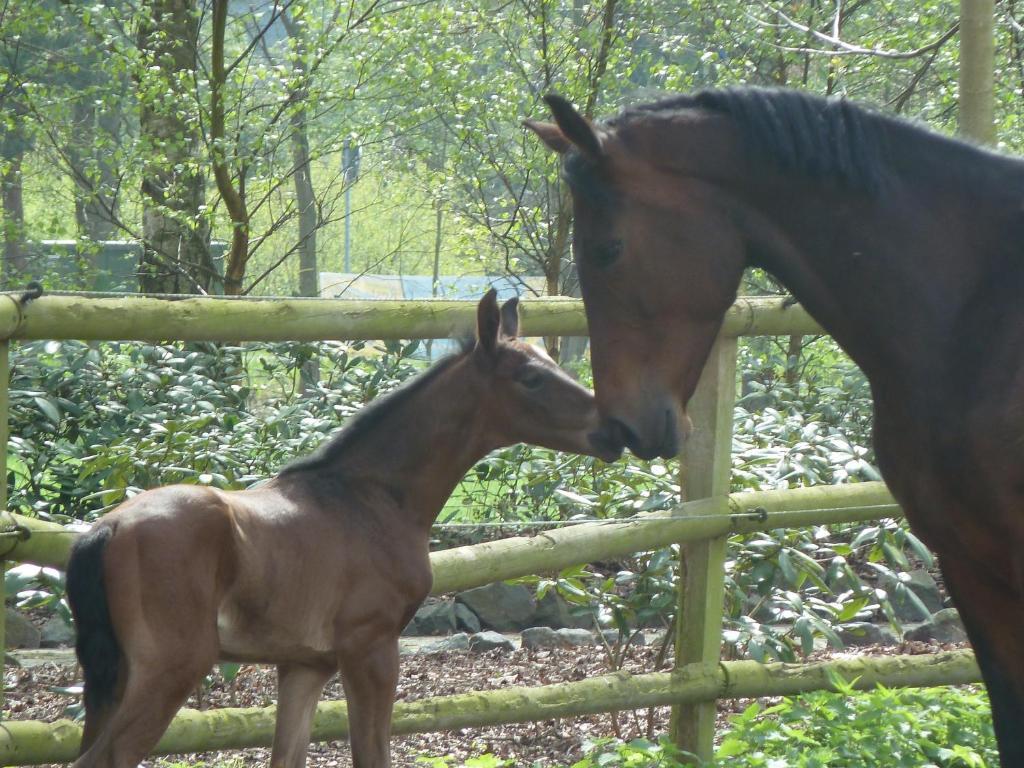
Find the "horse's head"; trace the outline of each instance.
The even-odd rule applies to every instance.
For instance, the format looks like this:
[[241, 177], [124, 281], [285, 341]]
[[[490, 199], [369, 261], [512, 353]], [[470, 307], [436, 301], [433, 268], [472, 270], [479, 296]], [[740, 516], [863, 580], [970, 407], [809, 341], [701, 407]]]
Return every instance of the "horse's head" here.
[[621, 445], [607, 441], [600, 429], [600, 419], [593, 393], [566, 374], [543, 350], [519, 339], [518, 299], [510, 299], [500, 309], [493, 289], [478, 303], [476, 344], [470, 355], [476, 375], [482, 377], [488, 395], [483, 401], [482, 423], [491, 433], [488, 443], [507, 445], [522, 442], [555, 449], [596, 456], [613, 462], [621, 453]]
[[[743, 240], [731, 216], [732, 206], [699, 169], [729, 170], [731, 145], [720, 120], [680, 117], [693, 143], [677, 137], [681, 127], [662, 120], [647, 131], [631, 130], [630, 124], [591, 125], [563, 98], [547, 97], [556, 123], [526, 122], [548, 147], [561, 154], [574, 205], [574, 251], [590, 332], [595, 387], [606, 441], [625, 444], [641, 458], [674, 455], [688, 426], [685, 411], [726, 310], [734, 300], [745, 260]], [[655, 167], [651, 156], [665, 157], [670, 136], [677, 155]]]

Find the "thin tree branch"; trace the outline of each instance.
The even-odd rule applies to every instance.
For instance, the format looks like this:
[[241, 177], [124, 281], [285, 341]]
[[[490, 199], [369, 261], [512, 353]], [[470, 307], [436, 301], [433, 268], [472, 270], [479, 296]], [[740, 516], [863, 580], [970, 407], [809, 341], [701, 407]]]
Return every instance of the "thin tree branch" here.
[[[941, 47], [959, 31], [959, 22], [955, 23], [938, 38], [927, 44], [911, 51], [896, 51], [879, 48], [867, 48], [846, 42], [835, 35], [829, 35], [809, 27], [784, 13], [781, 9], [768, 3], [762, 3], [764, 8], [783, 20], [784, 24], [797, 31], [807, 34], [828, 45], [834, 46], [834, 50], [799, 47], [779, 46], [782, 50], [790, 52], [819, 54], [832, 56], [839, 55], [865, 55], [888, 59], [903, 60], [916, 58], [929, 54]], [[760, 26], [771, 27], [777, 26], [748, 13], [748, 17]]]

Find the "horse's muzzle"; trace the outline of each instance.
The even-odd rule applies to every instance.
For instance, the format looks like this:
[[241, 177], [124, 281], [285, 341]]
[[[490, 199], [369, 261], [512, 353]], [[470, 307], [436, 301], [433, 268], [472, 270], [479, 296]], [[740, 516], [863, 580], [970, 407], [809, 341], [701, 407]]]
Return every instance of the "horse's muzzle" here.
[[623, 445], [631, 450], [635, 455], [644, 460], [651, 460], [658, 457], [668, 459], [678, 455], [681, 441], [680, 432], [674, 411], [667, 407], [658, 418], [652, 419], [653, 428], [641, 431], [632, 427], [623, 420], [613, 417], [607, 419], [603, 430], [609, 443]]

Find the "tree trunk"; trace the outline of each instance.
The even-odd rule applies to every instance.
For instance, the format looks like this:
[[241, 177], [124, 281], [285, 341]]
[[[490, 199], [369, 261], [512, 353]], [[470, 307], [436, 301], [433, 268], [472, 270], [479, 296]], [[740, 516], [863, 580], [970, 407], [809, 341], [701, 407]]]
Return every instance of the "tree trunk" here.
[[[567, 252], [569, 241], [569, 230], [571, 223], [571, 206], [566, 193], [566, 187], [564, 182], [560, 182], [558, 209], [555, 213], [554, 234], [549, 244], [544, 267], [545, 271], [546, 291], [549, 296], [557, 296], [560, 292], [561, 275], [562, 263]], [[559, 358], [560, 337], [545, 337], [544, 342], [550, 356], [557, 362]]]
[[0, 181], [2, 189], [3, 223], [3, 285], [9, 289], [20, 285], [29, 265], [25, 245], [25, 232], [22, 175], [21, 170], [23, 154], [19, 152], [13, 156], [5, 158], [6, 166]]
[[225, 268], [224, 292], [228, 295], [241, 295], [249, 254], [250, 216], [247, 209], [245, 183], [246, 173], [244, 168], [239, 168], [237, 186], [232, 176], [232, 169], [227, 152], [225, 130], [225, 92], [227, 85], [227, 71], [225, 65], [225, 39], [229, 0], [214, 0], [212, 14], [211, 47], [210, 112], [210, 133], [214, 178], [232, 224], [232, 237]]
[[[313, 184], [308, 135], [307, 112], [304, 106], [308, 99], [308, 94], [304, 86], [291, 94], [292, 102], [299, 106], [290, 117], [292, 132], [291, 138], [295, 193], [298, 210], [299, 296], [318, 296], [317, 230], [320, 223]], [[301, 72], [303, 84], [307, 76], [305, 65], [307, 53], [302, 31], [286, 14], [283, 18], [285, 28], [295, 47], [294, 66]]]
[[964, 136], [984, 144], [993, 144], [995, 139], [993, 81], [994, 71], [994, 0], [961, 0], [960, 43], [960, 73], [959, 78], [960, 100], [960, 133]]
[[292, 144], [293, 152], [293, 160], [296, 170], [294, 177], [296, 199], [299, 211], [298, 221], [299, 233], [299, 295], [304, 296], [318, 296], [317, 230], [319, 225], [319, 217], [314, 192], [310, 162], [305, 110], [303, 109], [292, 118], [293, 130]]
[[75, 166], [76, 174], [75, 209], [78, 236], [94, 241], [113, 240], [118, 230], [118, 200], [115, 193], [117, 178], [116, 168], [113, 162], [112, 145], [116, 139], [118, 123], [117, 115], [107, 110], [98, 109], [93, 99], [84, 99], [75, 103], [74, 108], [75, 140], [68, 149], [68, 154]]
[[[560, 361], [563, 365], [584, 358], [589, 341], [587, 336], [567, 336], [561, 338], [559, 346]], [[581, 294], [577, 269], [575, 262], [570, 262], [565, 279], [562, 284], [562, 295], [580, 298]]]
[[[549, 246], [545, 268], [547, 294], [553, 296], [562, 294], [562, 264], [569, 250], [569, 234], [571, 223], [571, 206], [563, 181], [559, 191], [559, 207], [555, 217], [554, 236]], [[582, 114], [589, 120], [593, 119], [601, 86], [601, 82], [607, 68], [609, 55], [615, 35], [615, 18], [618, 0], [605, 0], [601, 15], [600, 40], [588, 79], [587, 91]], [[544, 339], [548, 352], [555, 361], [572, 359], [573, 354], [579, 356], [586, 345], [555, 337]], [[568, 343], [569, 355], [565, 356], [563, 348]], [[582, 23], [582, 15], [577, 15], [577, 24]], [[576, 4], [575, 9], [579, 14], [580, 6]]]
[[212, 287], [215, 272], [209, 249], [209, 223], [201, 211], [205, 201], [205, 178], [198, 155], [201, 142], [198, 123], [184, 108], [193, 100], [190, 73], [195, 72], [200, 16], [189, 0], [152, 0], [138, 30], [138, 47], [150, 65], [139, 81], [140, 131], [144, 143], [150, 147], [150, 161], [143, 166], [143, 254], [140, 269], [140, 287], [144, 292], [165, 293], [185, 293], [206, 292]]
[[29, 264], [29, 258], [26, 246], [22, 168], [24, 157], [31, 145], [25, 130], [26, 107], [17, 97], [8, 96], [6, 110], [13, 121], [11, 129], [5, 133], [0, 133], [0, 202], [3, 210], [2, 233], [3, 238], [2, 285], [8, 289], [19, 287], [24, 282]]
[[800, 376], [800, 359], [803, 349], [803, 336], [797, 335], [793, 335], [788, 338], [787, 351], [784, 373], [784, 379], [786, 383], [790, 388], [794, 388], [799, 384]]

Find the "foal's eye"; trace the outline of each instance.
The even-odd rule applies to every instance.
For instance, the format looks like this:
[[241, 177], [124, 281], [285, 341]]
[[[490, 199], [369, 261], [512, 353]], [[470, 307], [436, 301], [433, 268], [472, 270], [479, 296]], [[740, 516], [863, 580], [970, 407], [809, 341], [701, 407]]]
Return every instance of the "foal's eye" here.
[[616, 239], [602, 242], [596, 245], [594, 249], [593, 260], [598, 266], [604, 267], [609, 266], [619, 258], [623, 249], [623, 244], [621, 240]]

